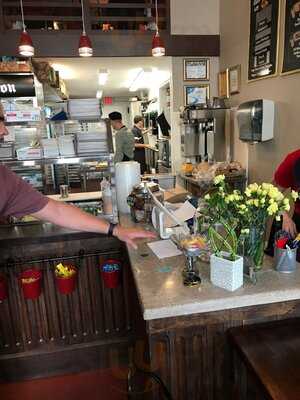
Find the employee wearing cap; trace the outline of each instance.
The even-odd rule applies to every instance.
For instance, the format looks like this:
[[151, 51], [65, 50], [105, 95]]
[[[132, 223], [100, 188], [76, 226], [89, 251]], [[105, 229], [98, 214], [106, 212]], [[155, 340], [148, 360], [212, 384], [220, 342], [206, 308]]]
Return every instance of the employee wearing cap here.
[[[300, 149], [299, 149], [287, 155], [280, 165], [276, 169], [273, 180], [276, 185], [284, 191], [288, 189], [296, 191], [300, 191]], [[282, 229], [290, 234], [293, 239], [300, 230], [300, 202], [298, 199], [295, 203], [294, 212], [292, 218], [286, 211], [282, 217]], [[274, 238], [275, 233], [278, 228], [274, 222], [271, 231], [267, 250], [266, 251], [267, 254], [273, 254]], [[296, 257], [300, 256], [300, 254]]]
[[115, 158], [114, 156], [115, 163], [125, 161], [129, 161], [134, 159], [135, 140], [132, 132], [123, 124], [122, 119], [122, 114], [116, 111], [109, 114], [109, 118], [112, 126], [115, 131], [116, 129], [115, 144], [116, 149], [115, 152]]

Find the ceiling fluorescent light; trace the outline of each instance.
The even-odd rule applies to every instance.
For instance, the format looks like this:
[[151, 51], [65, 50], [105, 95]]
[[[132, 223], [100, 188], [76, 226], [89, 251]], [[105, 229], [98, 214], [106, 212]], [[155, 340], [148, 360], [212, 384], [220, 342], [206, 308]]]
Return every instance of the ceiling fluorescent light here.
[[99, 99], [101, 99], [103, 94], [103, 91], [101, 90], [97, 90], [96, 94], [96, 98]]
[[98, 81], [99, 85], [103, 86], [104, 85], [105, 85], [108, 79], [108, 70], [104, 69], [100, 69], [98, 75]]

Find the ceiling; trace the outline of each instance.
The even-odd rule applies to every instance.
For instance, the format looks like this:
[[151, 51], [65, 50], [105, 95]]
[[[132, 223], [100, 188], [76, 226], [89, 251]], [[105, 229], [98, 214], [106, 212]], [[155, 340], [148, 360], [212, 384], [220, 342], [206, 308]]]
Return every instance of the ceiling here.
[[[46, 59], [56, 70], [59, 70], [61, 78], [65, 81], [69, 94], [71, 98], [91, 98], [96, 96], [96, 92], [99, 88], [103, 90], [103, 96], [120, 97], [128, 97], [136, 94], [128, 90], [128, 83], [132, 81], [137, 74], [140, 68], [148, 70], [154, 68], [158, 69], [164, 81], [166, 80], [165, 77], [171, 70], [171, 57], [165, 57], [158, 58], [150, 57], [130, 57], [82, 58], [50, 58]], [[98, 82], [98, 73], [99, 69], [107, 69], [109, 72], [108, 80], [104, 87], [99, 87]], [[45, 58], [40, 60], [45, 62]]]

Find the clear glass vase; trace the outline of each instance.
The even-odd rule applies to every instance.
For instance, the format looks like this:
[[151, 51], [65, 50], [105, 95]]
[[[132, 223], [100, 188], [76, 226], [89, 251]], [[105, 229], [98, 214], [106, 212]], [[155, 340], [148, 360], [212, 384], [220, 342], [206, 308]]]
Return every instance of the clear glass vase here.
[[265, 223], [264, 225], [258, 226], [250, 227], [249, 231], [249, 235], [245, 238], [244, 247], [244, 260], [246, 268], [252, 267], [253, 266], [256, 272], [262, 268], [264, 256], [265, 238]]

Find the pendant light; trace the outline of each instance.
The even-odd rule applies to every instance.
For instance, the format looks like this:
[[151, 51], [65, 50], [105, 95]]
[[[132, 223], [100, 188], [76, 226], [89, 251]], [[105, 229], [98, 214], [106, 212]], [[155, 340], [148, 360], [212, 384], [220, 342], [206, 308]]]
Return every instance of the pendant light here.
[[20, 0], [20, 4], [21, 10], [22, 20], [23, 30], [21, 34], [18, 49], [19, 56], [20, 55], [24, 57], [30, 57], [34, 56], [34, 49], [32, 40], [30, 36], [26, 30], [24, 18], [23, 4], [22, 0]]
[[86, 33], [85, 26], [84, 9], [83, 4], [84, 0], [81, 0], [82, 12], [82, 19], [83, 29], [82, 33], [80, 37], [79, 44], [78, 52], [80, 57], [91, 57], [93, 54], [93, 50], [90, 38], [88, 36]]
[[156, 32], [152, 40], [152, 56], [156, 57], [165, 56], [165, 47], [162, 39], [160, 36], [158, 26], [158, 6], [157, 1], [159, 0], [155, 0], [155, 4], [156, 20]]

